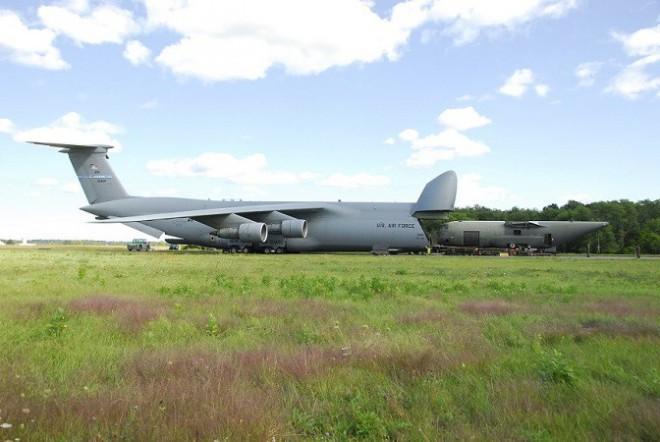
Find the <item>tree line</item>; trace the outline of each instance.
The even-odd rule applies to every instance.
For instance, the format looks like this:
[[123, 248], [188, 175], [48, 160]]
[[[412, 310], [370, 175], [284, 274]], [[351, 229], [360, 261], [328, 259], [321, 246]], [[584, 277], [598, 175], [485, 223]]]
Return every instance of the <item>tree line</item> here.
[[627, 200], [605, 201], [584, 204], [577, 201], [570, 201], [561, 207], [556, 204], [547, 205], [540, 210], [514, 207], [508, 210], [491, 209], [486, 207], [476, 206], [458, 209], [449, 216], [448, 221], [463, 220], [493, 220], [516, 221], [544, 220], [551, 221], [607, 221], [609, 225], [597, 232], [560, 247], [561, 252], [585, 252], [588, 243], [592, 252], [596, 252], [599, 245], [601, 253], [633, 253], [636, 247], [640, 247], [642, 253], [660, 254], [660, 199], [634, 202]]

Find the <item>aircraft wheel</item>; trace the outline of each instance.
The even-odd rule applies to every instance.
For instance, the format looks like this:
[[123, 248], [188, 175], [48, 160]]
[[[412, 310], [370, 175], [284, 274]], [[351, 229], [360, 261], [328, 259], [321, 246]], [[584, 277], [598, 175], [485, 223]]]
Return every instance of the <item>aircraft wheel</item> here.
[[237, 248], [235, 247], [231, 247], [230, 249], [230, 253], [232, 253], [233, 254], [238, 252]]
[[281, 247], [277, 247], [275, 250], [276, 253], [279, 254], [280, 254], [284, 253], [284, 249]]
[[267, 247], [265, 248], [264, 248], [263, 252], [265, 253], [263, 254], [268, 254], [272, 253], [272, 252], [271, 248]]
[[249, 248], [247, 247], [243, 247], [241, 250], [242, 253], [247, 254], [249, 252]]

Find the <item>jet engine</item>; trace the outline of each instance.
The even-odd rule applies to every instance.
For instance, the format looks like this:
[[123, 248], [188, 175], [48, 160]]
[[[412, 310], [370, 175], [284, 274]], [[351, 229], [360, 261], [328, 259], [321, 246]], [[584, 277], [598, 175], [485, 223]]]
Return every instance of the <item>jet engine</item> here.
[[221, 238], [230, 239], [238, 239], [245, 242], [262, 243], [266, 242], [268, 235], [268, 227], [263, 223], [258, 223], [245, 223], [241, 224], [237, 227], [220, 228], [217, 232], [217, 236]]
[[307, 236], [308, 229], [306, 220], [296, 219], [288, 219], [276, 224], [270, 224], [268, 227], [269, 232], [279, 234], [286, 238], [306, 238]]

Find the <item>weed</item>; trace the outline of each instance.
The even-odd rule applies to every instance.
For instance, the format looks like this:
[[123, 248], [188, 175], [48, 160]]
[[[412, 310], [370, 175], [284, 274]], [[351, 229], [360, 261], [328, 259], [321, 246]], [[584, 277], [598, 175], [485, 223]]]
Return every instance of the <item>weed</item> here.
[[216, 337], [220, 336], [220, 330], [218, 322], [216, 318], [213, 314], [210, 313], [205, 327], [205, 333], [209, 336]]
[[84, 279], [87, 273], [87, 266], [83, 264], [82, 264], [78, 267], [77, 278], [80, 282], [81, 281]]
[[574, 369], [560, 351], [553, 348], [551, 352], [542, 352], [539, 367], [539, 373], [543, 381], [559, 384], [564, 384], [570, 386], [574, 386], [578, 379]]
[[66, 314], [64, 309], [58, 308], [52, 316], [46, 326], [46, 334], [51, 337], [61, 337], [67, 328], [67, 322], [68, 318]]

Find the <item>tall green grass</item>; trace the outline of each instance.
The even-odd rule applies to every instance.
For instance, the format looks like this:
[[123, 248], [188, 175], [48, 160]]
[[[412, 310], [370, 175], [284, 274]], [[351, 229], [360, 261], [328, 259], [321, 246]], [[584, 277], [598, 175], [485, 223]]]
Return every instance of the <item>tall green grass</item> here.
[[337, 255], [228, 255], [198, 252], [130, 254], [118, 248], [0, 249], [0, 440], [288, 440], [292, 439], [439, 440], [490, 439], [525, 440], [659, 440], [660, 432], [660, 259], [506, 258]]

